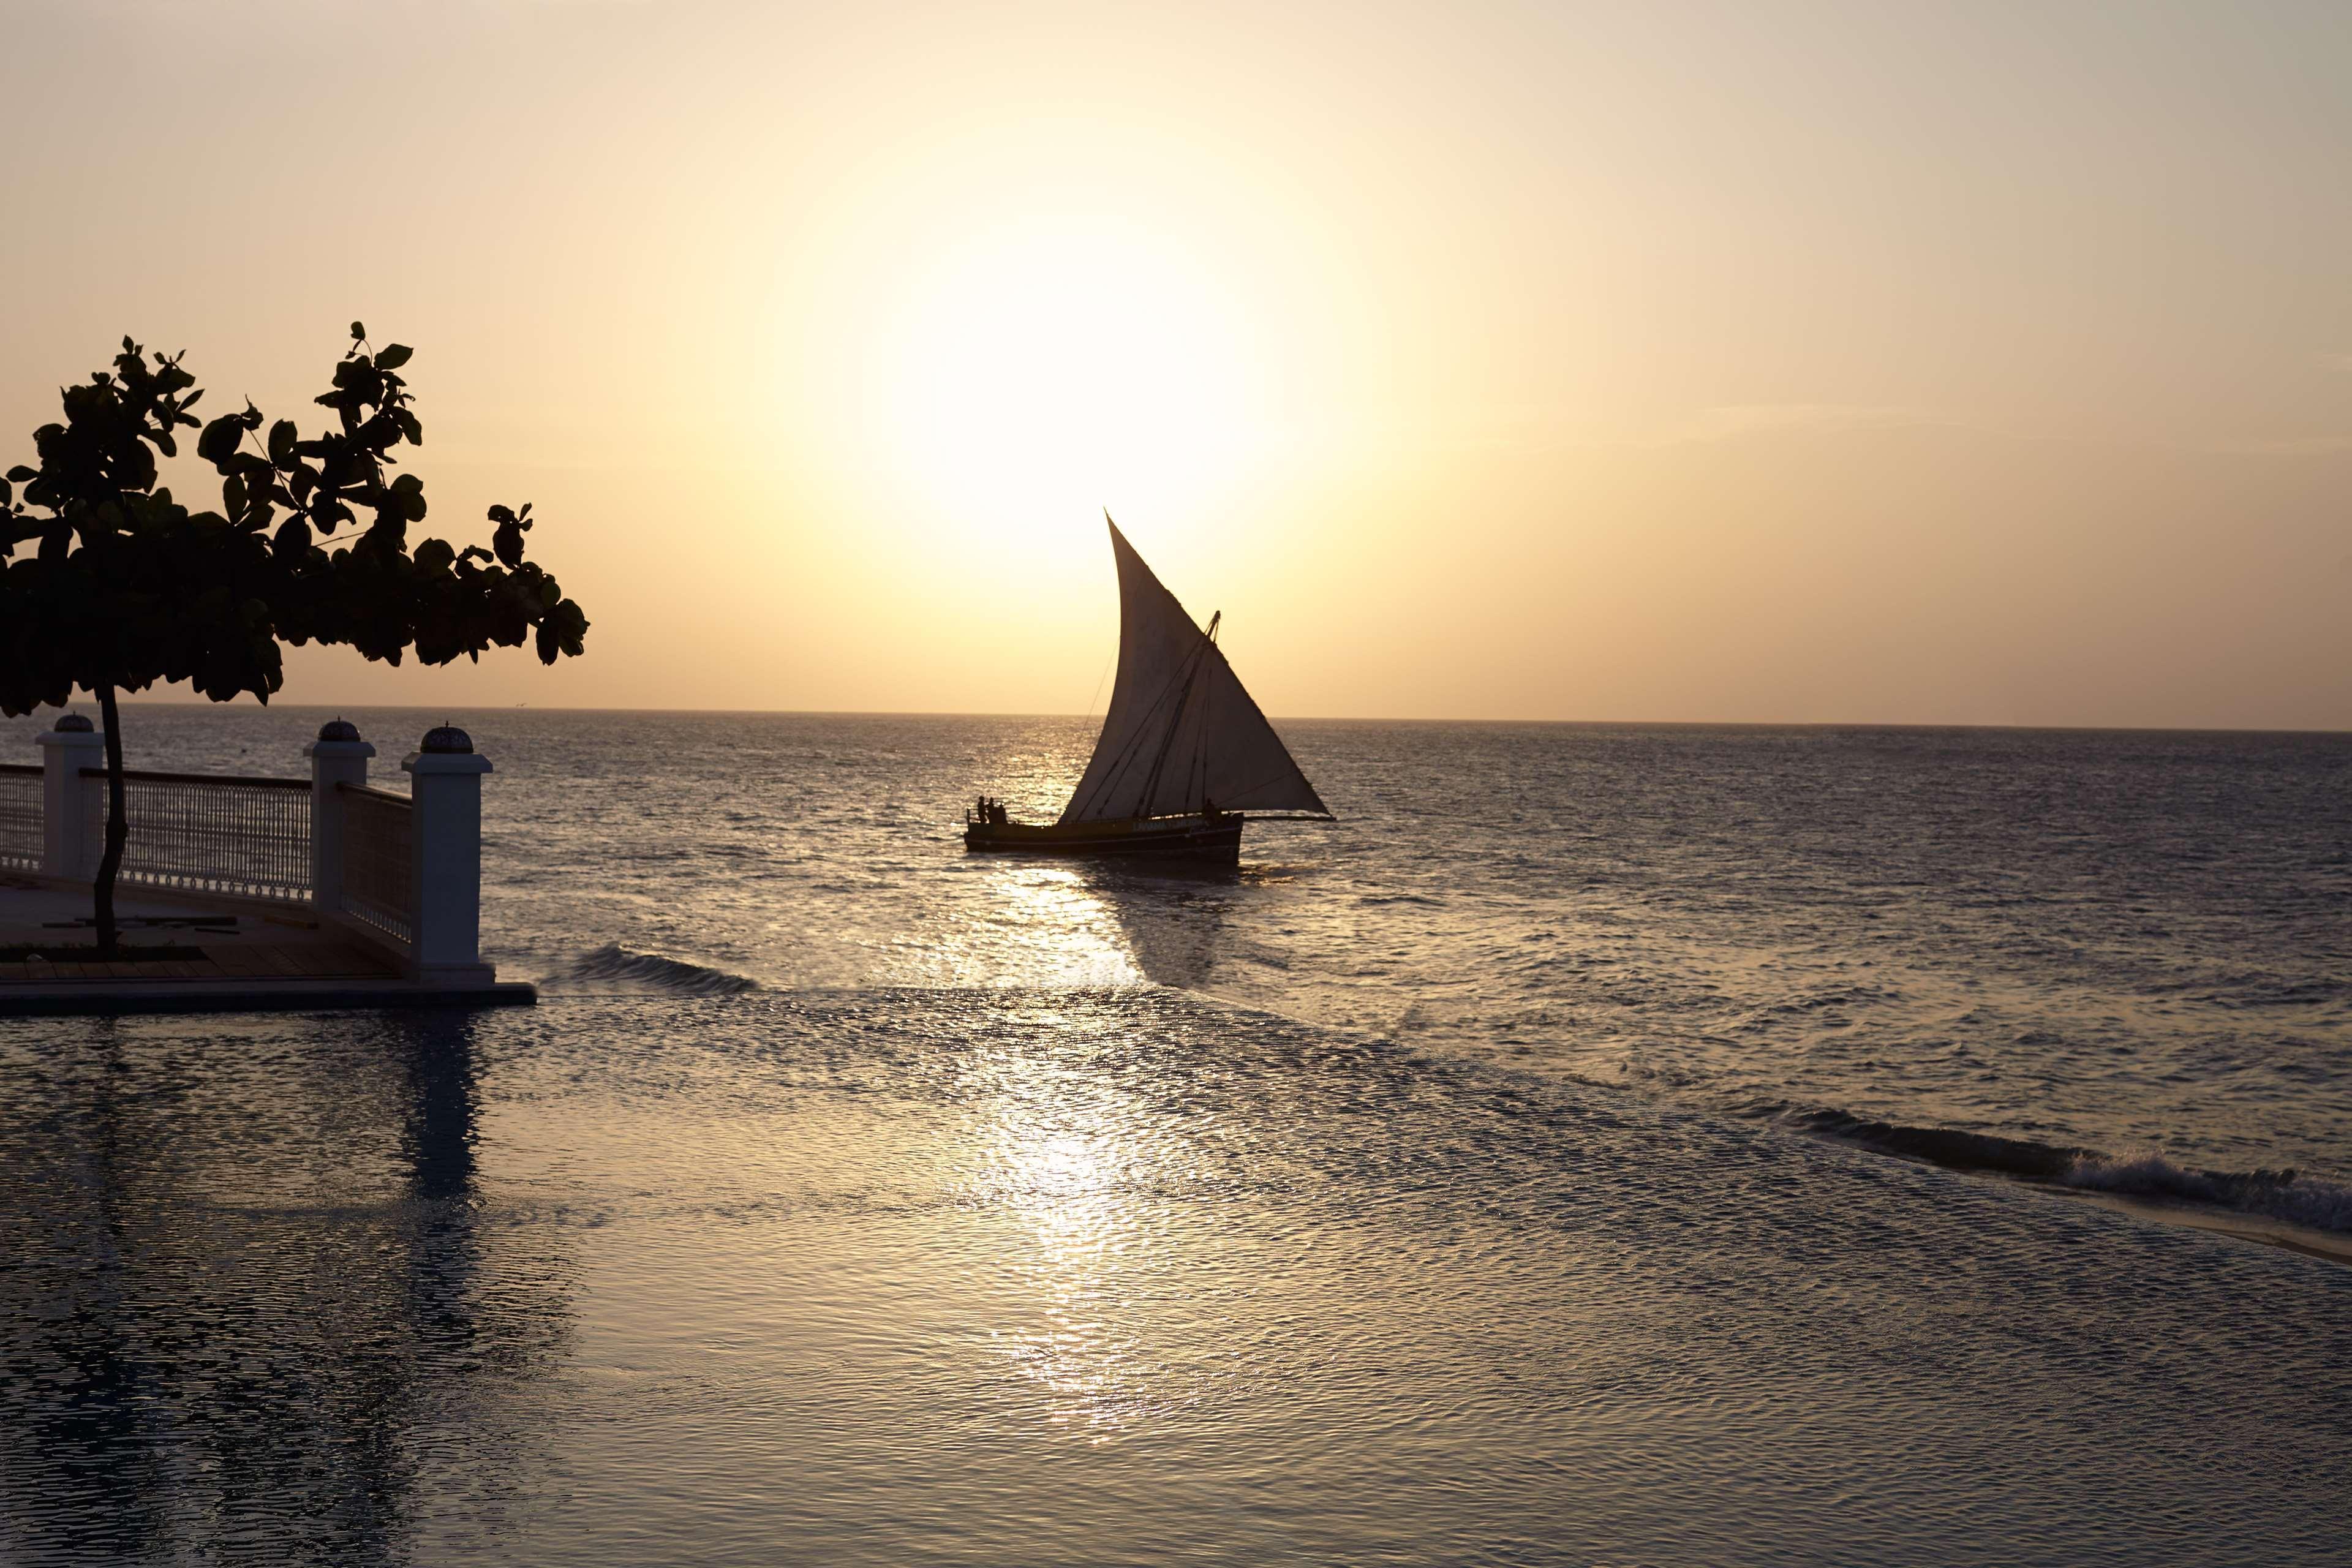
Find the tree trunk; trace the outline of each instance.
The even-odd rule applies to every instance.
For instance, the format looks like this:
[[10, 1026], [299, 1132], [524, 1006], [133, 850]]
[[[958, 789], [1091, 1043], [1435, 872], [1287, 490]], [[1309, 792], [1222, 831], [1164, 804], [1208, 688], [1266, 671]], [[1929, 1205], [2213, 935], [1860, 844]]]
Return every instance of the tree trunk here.
[[115, 690], [110, 684], [101, 684], [96, 691], [102, 718], [109, 802], [103, 853], [94, 884], [95, 921], [100, 957], [111, 960], [117, 952], [117, 932], [113, 901], [114, 884], [123, 858], [127, 838], [127, 811], [123, 761]]

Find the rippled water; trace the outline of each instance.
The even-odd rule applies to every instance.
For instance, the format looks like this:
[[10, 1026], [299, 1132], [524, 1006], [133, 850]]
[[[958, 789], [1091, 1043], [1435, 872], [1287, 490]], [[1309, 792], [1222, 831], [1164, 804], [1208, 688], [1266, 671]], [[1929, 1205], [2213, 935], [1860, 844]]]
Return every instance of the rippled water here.
[[[488, 943], [505, 970], [551, 989], [1171, 984], [1404, 1045], [1635, 1087], [1734, 1113], [1848, 1116], [2242, 1173], [2284, 1167], [2352, 1181], [2352, 736], [1304, 722], [1285, 729], [1342, 822], [1252, 826], [1240, 876], [1199, 878], [963, 855], [956, 837], [961, 803], [984, 785], [1028, 816], [1051, 816], [1081, 770], [1092, 731], [1076, 719], [551, 713], [515, 710], [459, 715], [499, 768], [488, 783]], [[299, 749], [321, 714], [244, 708], [135, 708], [126, 726], [134, 763], [299, 773]], [[360, 713], [387, 774], [436, 713]], [[35, 755], [22, 723], [0, 727], [0, 752]]]
[[[982, 784], [1042, 815], [1077, 771], [1087, 738], [1075, 721], [539, 714], [460, 714], [500, 771], [488, 782], [492, 942], [503, 971], [548, 980], [541, 1008], [458, 1020], [233, 1018], [0, 1023], [0, 1561], [617, 1562], [2333, 1562], [2352, 1492], [2352, 1269], [1801, 1134], [1978, 1137], [1958, 1164], [2084, 1148], [2113, 1157], [2066, 1176], [2302, 1168], [2294, 1183], [2207, 1195], [2262, 1213], [2326, 1201], [2347, 1173], [2352, 742], [2345, 738], [1306, 724], [1286, 727], [1341, 825], [1250, 831], [1242, 875], [1192, 879], [962, 857], [951, 821]], [[132, 710], [132, 756], [154, 765], [289, 772], [316, 713]], [[386, 752], [440, 715], [355, 715]]]

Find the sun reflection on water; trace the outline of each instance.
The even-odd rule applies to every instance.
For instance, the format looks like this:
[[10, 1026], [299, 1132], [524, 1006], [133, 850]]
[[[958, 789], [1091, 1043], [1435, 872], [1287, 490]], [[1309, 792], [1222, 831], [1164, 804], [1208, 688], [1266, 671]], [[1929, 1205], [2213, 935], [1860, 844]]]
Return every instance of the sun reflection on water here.
[[1160, 1372], [1163, 1358], [1139, 1330], [1134, 1299], [1136, 1265], [1149, 1248], [1150, 1226], [1146, 1205], [1158, 1161], [1135, 1105], [1073, 1082], [1066, 1068], [1013, 1057], [998, 1064], [1008, 1082], [985, 1153], [991, 1198], [1016, 1216], [1030, 1243], [1012, 1265], [1025, 1280], [1033, 1321], [994, 1331], [992, 1337], [1015, 1367], [1045, 1394], [1047, 1424], [1084, 1434], [1089, 1443], [1107, 1442], [1172, 1404]]
[[917, 960], [923, 969], [943, 965], [947, 984], [1004, 986], [1129, 986], [1146, 981], [1115, 911], [1100, 891], [1074, 866], [1050, 862], [988, 859], [972, 863], [972, 873], [992, 879], [983, 913]]

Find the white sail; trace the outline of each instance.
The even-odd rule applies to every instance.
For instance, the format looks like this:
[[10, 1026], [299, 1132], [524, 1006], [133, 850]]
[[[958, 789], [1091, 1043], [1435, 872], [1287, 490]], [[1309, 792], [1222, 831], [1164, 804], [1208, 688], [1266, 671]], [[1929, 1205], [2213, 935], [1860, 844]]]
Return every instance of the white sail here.
[[1219, 650], [1113, 525], [1109, 528], [1121, 591], [1121, 630], [1116, 682], [1094, 754], [1061, 820], [1062, 824], [1192, 814], [1212, 806], [1219, 811], [1329, 814], [1327, 808]]

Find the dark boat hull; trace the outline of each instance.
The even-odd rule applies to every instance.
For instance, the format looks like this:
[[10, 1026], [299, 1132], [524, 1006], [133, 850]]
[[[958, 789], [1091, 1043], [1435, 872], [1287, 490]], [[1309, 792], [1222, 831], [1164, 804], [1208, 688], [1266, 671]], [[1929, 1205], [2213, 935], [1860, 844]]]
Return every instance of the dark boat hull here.
[[1237, 865], [1244, 817], [1220, 815], [1064, 825], [968, 823], [963, 838], [969, 850], [1055, 855], [1090, 858], [1144, 858]]

